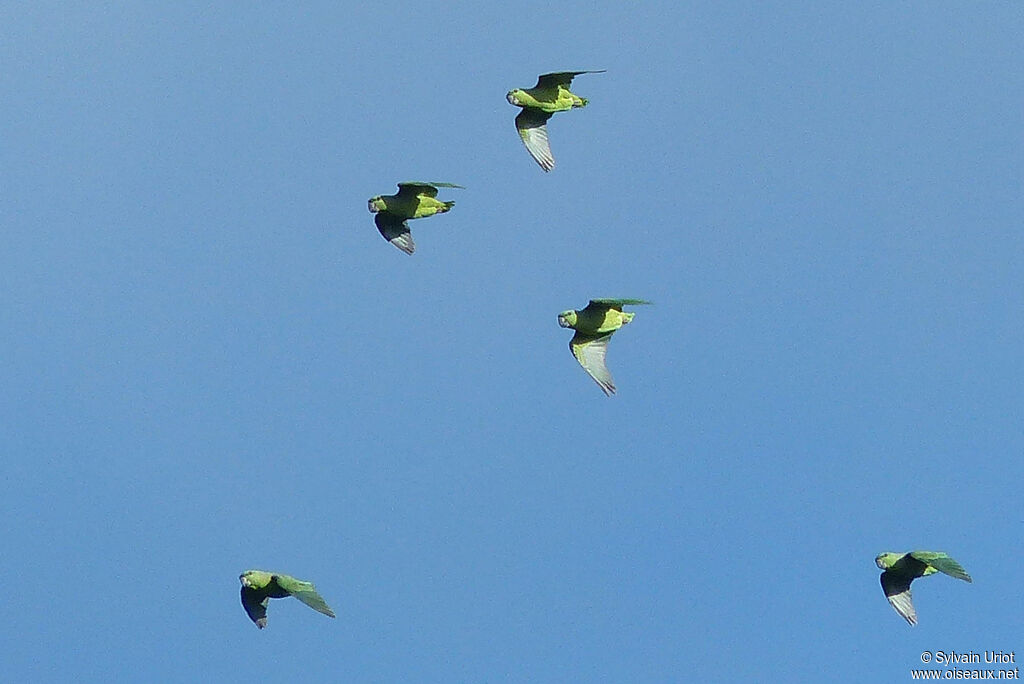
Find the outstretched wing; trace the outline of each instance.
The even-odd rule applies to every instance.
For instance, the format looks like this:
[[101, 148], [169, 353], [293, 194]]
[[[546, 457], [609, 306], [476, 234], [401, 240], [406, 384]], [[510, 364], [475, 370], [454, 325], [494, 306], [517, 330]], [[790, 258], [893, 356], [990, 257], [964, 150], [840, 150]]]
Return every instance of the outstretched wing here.
[[322, 597], [316, 592], [315, 587], [312, 583], [299, 580], [293, 577], [285, 575], [276, 575], [277, 584], [284, 590], [310, 607], [319, 612], [332, 618], [336, 617], [334, 613], [326, 603]]
[[911, 577], [901, 573], [890, 570], [885, 570], [880, 577], [881, 586], [891, 606], [911, 625], [917, 625], [917, 615], [913, 605], [910, 586], [912, 581]]
[[624, 299], [602, 298], [591, 299], [587, 308], [593, 307], [596, 309], [615, 309], [621, 311], [623, 305], [649, 305], [653, 302], [637, 299]]
[[608, 345], [613, 333], [608, 333], [600, 335], [586, 335], [577, 331], [568, 345], [574, 356], [583, 368], [597, 383], [608, 397], [613, 395], [616, 390], [612, 377], [606, 365], [605, 359]]
[[552, 115], [535, 109], [525, 108], [515, 117], [515, 124], [520, 137], [529, 153], [546, 173], [554, 167], [554, 161], [549, 145], [546, 122]]
[[941, 552], [917, 551], [913, 551], [908, 555], [934, 568], [939, 571], [958, 579], [971, 583], [972, 579], [962, 566], [945, 553]]
[[374, 218], [375, 224], [381, 234], [387, 241], [407, 254], [412, 255], [415, 250], [415, 245], [408, 226], [405, 220], [386, 212], [378, 212]]
[[570, 86], [572, 81], [575, 76], [588, 73], [604, 73], [605, 70], [597, 70], [595, 71], [556, 72], [540, 75], [537, 84], [534, 88], [544, 88], [553, 87], [561, 85], [566, 87]]
[[399, 191], [396, 195], [401, 199], [407, 199], [414, 198], [420, 195], [424, 195], [430, 197], [436, 197], [438, 191], [434, 185], [420, 182], [403, 182], [398, 184]]
[[423, 195], [433, 198], [438, 194], [438, 188], [453, 188], [464, 189], [464, 187], [453, 183], [435, 182], [430, 183], [426, 182], [411, 181], [407, 182], [398, 183], [399, 192], [398, 196], [402, 198]]
[[242, 585], [240, 594], [242, 605], [250, 619], [256, 624], [259, 629], [263, 629], [267, 623], [266, 611], [269, 600], [269, 597], [266, 592], [258, 591]]

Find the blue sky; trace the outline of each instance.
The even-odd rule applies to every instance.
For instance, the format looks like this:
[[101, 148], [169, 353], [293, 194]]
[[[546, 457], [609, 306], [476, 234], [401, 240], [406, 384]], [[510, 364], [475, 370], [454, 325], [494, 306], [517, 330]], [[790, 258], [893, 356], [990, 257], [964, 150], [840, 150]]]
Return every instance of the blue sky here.
[[[1019, 3], [515, 3], [238, 5], [42, 2], [0, 7], [0, 219], [2, 223], [0, 565], [7, 582], [0, 624], [0, 674], [8, 681], [821, 681], [906, 681], [922, 650], [1022, 650], [1024, 379], [1024, 7]], [[555, 316], [596, 296], [653, 299], [613, 341], [608, 358], [620, 392], [609, 400], [574, 362]], [[506, 90], [533, 85], [539, 72], [607, 68], [573, 83], [591, 104], [548, 123], [556, 169], [544, 175], [518, 142]], [[455, 181], [453, 212], [410, 224], [419, 250], [409, 258], [380, 239], [365, 202], [403, 180]], [[940, 575], [913, 585], [920, 624], [911, 629], [884, 601], [873, 560], [880, 550], [948, 550], [976, 579], [972, 586]], [[331, 621], [293, 600], [272, 602], [268, 629], [259, 633], [239, 606], [237, 574], [254, 566], [313, 580], [339, 617]]]

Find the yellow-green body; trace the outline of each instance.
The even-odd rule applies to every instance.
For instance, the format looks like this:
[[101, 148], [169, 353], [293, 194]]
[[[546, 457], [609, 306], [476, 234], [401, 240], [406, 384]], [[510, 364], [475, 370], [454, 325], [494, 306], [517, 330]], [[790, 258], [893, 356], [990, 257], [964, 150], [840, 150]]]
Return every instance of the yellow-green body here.
[[549, 114], [565, 111], [575, 108], [581, 108], [587, 106], [588, 100], [574, 94], [565, 85], [557, 84], [556, 85], [537, 87], [529, 89], [514, 89], [508, 93], [507, 98], [511, 104], [522, 107], [527, 107], [539, 110]]
[[405, 219], [415, 219], [433, 216], [433, 215], [447, 212], [454, 206], [455, 202], [447, 202], [438, 200], [434, 197], [422, 193], [415, 195], [401, 195], [379, 196], [370, 201], [372, 205], [370, 211], [375, 213], [383, 211]]
[[958, 563], [943, 552], [921, 551], [914, 551], [907, 553], [886, 552], [876, 556], [876, 566], [885, 571], [895, 572], [911, 578], [925, 577], [941, 571], [959, 579], [970, 581], [970, 577]]
[[587, 308], [573, 313], [575, 320], [569, 327], [588, 335], [602, 334], [616, 331], [633, 320], [635, 313], [627, 312], [612, 308]]

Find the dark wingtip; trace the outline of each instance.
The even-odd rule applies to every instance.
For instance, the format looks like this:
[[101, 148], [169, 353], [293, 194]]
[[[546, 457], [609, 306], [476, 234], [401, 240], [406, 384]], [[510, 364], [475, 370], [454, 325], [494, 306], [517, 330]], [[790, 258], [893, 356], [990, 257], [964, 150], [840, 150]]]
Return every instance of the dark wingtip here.
[[397, 239], [387, 241], [402, 252], [410, 256], [414, 253], [415, 249], [415, 244], [413, 244], [406, 246], [400, 243]]

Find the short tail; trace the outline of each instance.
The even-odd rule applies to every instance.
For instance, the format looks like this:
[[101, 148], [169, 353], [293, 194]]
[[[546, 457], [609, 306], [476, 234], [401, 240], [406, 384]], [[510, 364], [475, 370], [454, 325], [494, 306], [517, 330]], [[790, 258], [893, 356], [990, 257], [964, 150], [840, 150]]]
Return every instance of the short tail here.
[[453, 200], [448, 202], [444, 202], [444, 208], [440, 209], [438, 213], [444, 213], [450, 211], [454, 207], [455, 203]]

